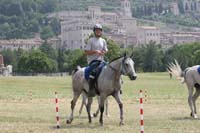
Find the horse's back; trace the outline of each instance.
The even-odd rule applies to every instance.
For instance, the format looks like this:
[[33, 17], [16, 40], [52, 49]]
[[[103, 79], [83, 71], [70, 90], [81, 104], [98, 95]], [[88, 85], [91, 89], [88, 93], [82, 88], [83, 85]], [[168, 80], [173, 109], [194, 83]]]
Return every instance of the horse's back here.
[[197, 65], [193, 66], [189, 68], [187, 68], [188, 70], [186, 72], [186, 76], [185, 77], [187, 82], [189, 83], [193, 83], [193, 84], [197, 83], [200, 84], [200, 75], [199, 71], [200, 69], [200, 65]]

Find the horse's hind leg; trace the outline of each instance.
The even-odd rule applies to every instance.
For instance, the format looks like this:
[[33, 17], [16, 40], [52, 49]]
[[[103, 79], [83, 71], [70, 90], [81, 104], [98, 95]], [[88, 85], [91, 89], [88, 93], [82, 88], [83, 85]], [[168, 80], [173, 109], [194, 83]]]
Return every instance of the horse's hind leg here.
[[194, 112], [196, 116], [197, 119], [196, 103], [196, 101], [200, 94], [200, 85], [198, 83], [196, 86], [195, 84], [196, 91], [194, 95], [193, 96], [193, 100], [194, 108]]
[[[105, 102], [105, 112], [107, 117], [109, 117], [108, 110], [108, 101], [106, 97]], [[98, 109], [96, 111], [93, 115], [95, 117], [97, 117], [99, 113], [99, 109], [100, 110], [98, 105]], [[101, 97], [97, 96], [98, 104], [100, 104], [100, 98]]]
[[91, 106], [93, 99], [92, 97], [88, 97], [88, 102], [86, 107], [88, 115], [89, 123], [93, 122], [91, 120], [91, 116], [90, 109], [91, 111]]
[[99, 112], [99, 105], [95, 113], [93, 113], [93, 116], [96, 117], [98, 116]]
[[191, 116], [195, 118], [196, 116], [194, 111], [194, 107], [193, 104], [194, 106], [193, 99], [193, 87], [189, 86], [188, 85], [188, 90], [189, 94], [188, 99], [188, 103], [191, 110]]
[[81, 92], [76, 93], [78, 92], [74, 92], [74, 96], [72, 101], [71, 102], [71, 113], [67, 121], [65, 122], [68, 124], [70, 124], [72, 122], [73, 118], [74, 109], [78, 98], [80, 96]]
[[84, 104], [86, 106], [87, 97], [83, 94], [82, 95], [82, 101], [81, 106], [79, 110], [79, 117], [81, 115]]
[[[97, 117], [99, 113], [100, 109], [99, 106], [98, 107], [96, 111], [93, 115], [95, 117]], [[100, 104], [100, 96], [97, 96], [97, 97], [98, 106]]]

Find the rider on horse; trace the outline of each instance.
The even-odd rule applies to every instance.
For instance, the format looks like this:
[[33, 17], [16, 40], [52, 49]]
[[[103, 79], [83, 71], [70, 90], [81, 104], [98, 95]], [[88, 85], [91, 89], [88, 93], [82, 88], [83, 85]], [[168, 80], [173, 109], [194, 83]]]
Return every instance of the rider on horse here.
[[99, 24], [95, 24], [93, 29], [94, 35], [94, 37], [92, 37], [89, 39], [87, 44], [85, 48], [85, 52], [87, 56], [87, 61], [89, 65], [91, 70], [90, 71], [90, 75], [88, 80], [89, 86], [89, 94], [90, 96], [94, 96], [96, 94], [95, 89], [96, 75], [98, 66], [100, 65], [103, 60], [104, 62], [104, 56], [105, 54], [108, 50], [106, 40], [101, 37], [102, 35], [102, 30], [103, 30], [101, 25]]

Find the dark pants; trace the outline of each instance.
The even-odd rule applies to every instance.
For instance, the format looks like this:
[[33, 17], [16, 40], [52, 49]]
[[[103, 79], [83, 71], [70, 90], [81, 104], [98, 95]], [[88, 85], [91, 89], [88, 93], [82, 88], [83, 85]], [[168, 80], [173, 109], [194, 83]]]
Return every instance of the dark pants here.
[[95, 96], [96, 94], [96, 90], [95, 92], [96, 85], [95, 87], [97, 78], [98, 67], [101, 63], [101, 61], [97, 60], [93, 60], [95, 61], [90, 62], [89, 66], [91, 67], [90, 73], [88, 81], [89, 85], [89, 96]]
[[99, 64], [100, 65], [102, 61], [97, 60], [93, 60], [95, 61], [90, 62], [89, 66], [91, 67], [90, 73], [90, 77], [92, 77], [96, 78], [97, 74], [96, 76], [98, 69]]

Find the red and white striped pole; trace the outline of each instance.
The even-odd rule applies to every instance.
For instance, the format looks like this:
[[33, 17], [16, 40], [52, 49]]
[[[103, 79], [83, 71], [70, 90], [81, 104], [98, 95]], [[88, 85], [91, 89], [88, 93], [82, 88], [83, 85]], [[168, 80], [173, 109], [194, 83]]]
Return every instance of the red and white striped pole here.
[[146, 89], [144, 93], [145, 93], [144, 96], [145, 94], [144, 98], [145, 96], [145, 101], [146, 103], [148, 98], [147, 95], [147, 91]]
[[141, 119], [140, 117], [140, 123], [141, 133], [144, 133], [144, 119], [143, 112], [144, 114], [143, 109], [143, 94], [141, 89], [140, 92], [140, 115]]
[[32, 91], [30, 90], [29, 92], [30, 100], [32, 100]]
[[60, 128], [59, 121], [59, 116], [58, 111], [59, 113], [58, 108], [58, 101], [57, 92], [55, 92], [55, 96], [56, 110], [56, 118], [57, 124], [57, 128]]

